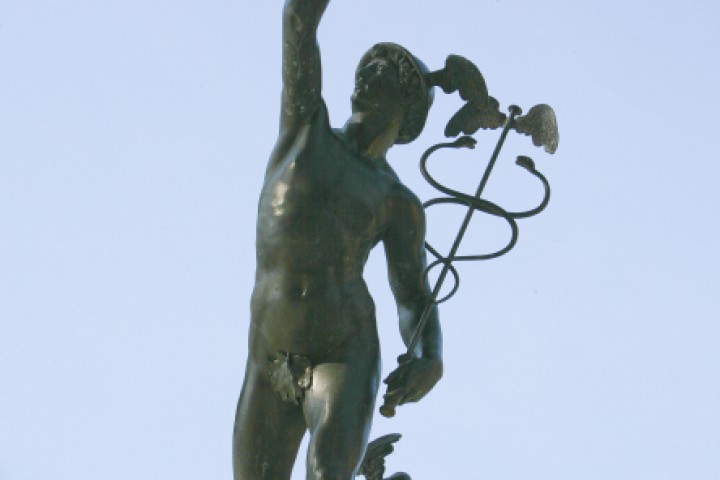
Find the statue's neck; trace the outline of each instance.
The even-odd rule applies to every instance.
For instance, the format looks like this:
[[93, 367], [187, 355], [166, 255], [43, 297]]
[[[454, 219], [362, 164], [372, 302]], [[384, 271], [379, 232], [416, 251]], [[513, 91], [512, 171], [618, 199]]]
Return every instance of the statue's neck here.
[[389, 121], [385, 118], [379, 118], [365, 112], [359, 112], [352, 115], [348, 120], [342, 130], [342, 134], [347, 143], [360, 154], [377, 159], [384, 159], [388, 151], [392, 146], [397, 138], [400, 127], [400, 121]]

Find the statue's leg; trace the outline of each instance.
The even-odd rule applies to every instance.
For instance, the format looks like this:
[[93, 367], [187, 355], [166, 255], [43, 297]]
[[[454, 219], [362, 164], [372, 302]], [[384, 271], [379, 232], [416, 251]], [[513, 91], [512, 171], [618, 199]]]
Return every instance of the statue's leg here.
[[369, 435], [380, 374], [380, 364], [376, 349], [368, 348], [350, 361], [318, 364], [313, 370], [313, 385], [305, 394], [304, 409], [311, 435], [307, 458], [307, 480], [352, 480], [354, 473], [362, 459]]
[[289, 480], [300, 443], [306, 429], [305, 421], [300, 407], [291, 403], [283, 402], [270, 385], [267, 363], [260, 365], [249, 358], [245, 378], [236, 413], [233, 444], [233, 467], [235, 480]]

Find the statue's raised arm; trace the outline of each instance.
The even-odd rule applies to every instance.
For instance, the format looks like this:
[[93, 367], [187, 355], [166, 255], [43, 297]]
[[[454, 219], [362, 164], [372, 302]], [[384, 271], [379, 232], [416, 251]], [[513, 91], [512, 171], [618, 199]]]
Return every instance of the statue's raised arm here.
[[280, 131], [282, 135], [299, 127], [315, 110], [321, 101], [321, 64], [319, 48], [317, 42], [317, 29], [329, 0], [286, 0], [283, 11], [283, 47], [282, 70], [283, 81]]

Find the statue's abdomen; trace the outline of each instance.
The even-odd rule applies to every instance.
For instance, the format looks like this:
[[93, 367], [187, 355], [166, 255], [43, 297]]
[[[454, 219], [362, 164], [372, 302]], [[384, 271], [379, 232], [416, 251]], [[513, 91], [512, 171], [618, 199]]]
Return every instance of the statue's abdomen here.
[[[260, 332], [268, 349], [312, 356], [320, 354], [347, 340], [351, 335], [368, 331], [375, 339], [374, 305], [362, 277], [362, 270], [373, 241], [367, 236], [374, 219], [371, 210], [359, 199], [350, 199], [335, 164], [324, 168], [321, 161], [304, 163], [289, 157], [268, 176], [260, 200], [258, 213], [256, 282], [252, 302], [252, 323]], [[353, 205], [353, 212], [342, 210], [346, 204]]]

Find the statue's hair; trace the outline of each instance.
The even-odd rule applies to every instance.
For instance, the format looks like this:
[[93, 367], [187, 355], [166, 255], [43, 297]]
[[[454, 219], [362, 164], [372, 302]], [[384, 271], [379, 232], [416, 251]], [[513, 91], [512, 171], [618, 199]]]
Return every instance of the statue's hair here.
[[428, 70], [424, 64], [401, 46], [391, 43], [379, 43], [372, 47], [362, 58], [358, 69], [375, 59], [380, 58], [384, 59], [395, 65], [398, 71], [403, 98], [402, 102], [405, 106], [405, 113], [400, 131], [396, 143], [409, 143], [419, 136], [424, 126], [432, 100], [432, 90], [428, 85], [424, 77]]
[[380, 58], [387, 60], [393, 64], [398, 70], [401, 87], [403, 94], [403, 103], [411, 103], [420, 99], [424, 92], [421, 91], [421, 86], [422, 80], [421, 75], [414, 63], [410, 59], [406, 53], [396, 48], [391, 48], [386, 44], [377, 44], [369, 51], [369, 60]]

